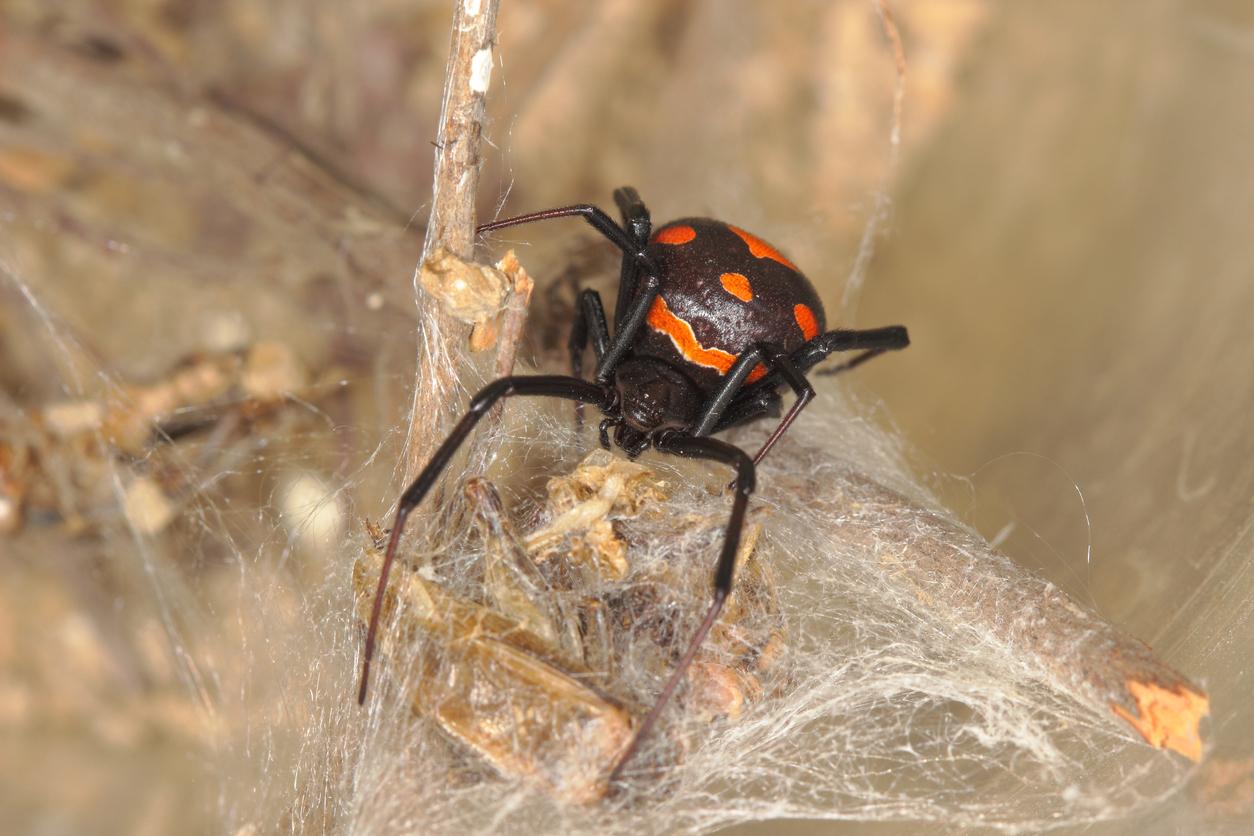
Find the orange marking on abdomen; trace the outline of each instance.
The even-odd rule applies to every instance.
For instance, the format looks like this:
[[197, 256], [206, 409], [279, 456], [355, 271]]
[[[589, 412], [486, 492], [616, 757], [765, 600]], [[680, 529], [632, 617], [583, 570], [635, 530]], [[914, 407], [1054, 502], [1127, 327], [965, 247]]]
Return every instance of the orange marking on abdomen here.
[[720, 375], [726, 374], [734, 364], [736, 356], [720, 349], [703, 347], [698, 341], [691, 325], [670, 311], [664, 299], [659, 294], [648, 312], [646, 323], [654, 330], [669, 337], [682, 357], [696, 365], [717, 370]]
[[727, 292], [745, 302], [750, 302], [753, 297], [752, 289], [748, 278], [742, 274], [738, 273], [723, 273], [720, 277], [721, 284]]
[[796, 304], [793, 309], [794, 317], [804, 336], [807, 341], [812, 339], [818, 335], [819, 331], [817, 320], [812, 310], [807, 306], [803, 304]]
[[766, 374], [767, 370], [763, 364], [759, 363], [750, 373], [745, 380], [745, 384], [751, 384], [762, 378]]
[[653, 238], [653, 242], [669, 245], [680, 245], [685, 244], [695, 239], [696, 235], [696, 231], [690, 226], [684, 225], [673, 226], [665, 227], [657, 232]]
[[735, 226], [728, 225], [728, 228], [745, 242], [753, 256], [757, 258], [769, 258], [795, 271], [799, 271], [795, 265], [770, 244], [754, 235]]

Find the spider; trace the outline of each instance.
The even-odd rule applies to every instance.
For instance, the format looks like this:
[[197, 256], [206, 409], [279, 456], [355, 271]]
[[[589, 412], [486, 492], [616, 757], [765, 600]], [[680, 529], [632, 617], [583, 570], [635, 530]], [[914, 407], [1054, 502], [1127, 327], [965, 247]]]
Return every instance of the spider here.
[[[903, 349], [910, 343], [905, 326], [825, 331], [825, 315], [815, 288], [793, 263], [767, 242], [733, 225], [707, 218], [680, 218], [653, 230], [649, 212], [634, 187], [614, 191], [622, 226], [594, 204], [580, 204], [544, 210], [481, 224], [477, 233], [561, 217], [581, 217], [623, 253], [612, 332], [599, 293], [585, 288], [580, 294], [569, 341], [571, 375], [508, 376], [491, 382], [473, 397], [468, 410], [400, 498], [386, 549], [367, 634], [357, 702], [364, 703], [389, 573], [407, 517], [418, 506], [480, 419], [503, 397], [548, 396], [596, 406], [605, 416], [599, 427], [600, 445], [610, 450], [611, 440], [633, 460], [649, 447], [668, 454], [723, 463], [735, 471], [732, 506], [713, 580], [712, 601], [680, 660], [608, 778], [613, 784], [649, 734], [691, 665], [731, 591], [737, 553], [749, 497], [755, 487], [755, 468], [816, 394], [805, 373], [834, 352], [862, 352], [821, 374], [844, 372], [886, 351]], [[782, 412], [780, 388], [787, 385], [796, 399], [754, 457], [730, 443], [711, 437], [723, 430]], [[583, 358], [590, 341], [598, 363], [591, 381], [583, 378]]]

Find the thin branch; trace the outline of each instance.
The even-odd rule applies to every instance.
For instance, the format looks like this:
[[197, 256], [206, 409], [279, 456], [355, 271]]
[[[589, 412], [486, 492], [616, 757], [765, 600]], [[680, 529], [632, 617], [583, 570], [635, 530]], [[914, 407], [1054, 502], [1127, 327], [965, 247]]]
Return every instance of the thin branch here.
[[[480, 160], [479, 151], [486, 94], [493, 64], [493, 49], [499, 0], [454, 0], [451, 41], [436, 149], [432, 207], [423, 248], [423, 261], [438, 248], [466, 261], [472, 256], [475, 222], [475, 206]], [[458, 357], [469, 333], [469, 327], [448, 315], [435, 298], [418, 289], [420, 335], [414, 397], [406, 446], [406, 479], [412, 478], [429, 456], [439, 435], [440, 417], [448, 411], [457, 392]]]
[[[778, 489], [813, 498], [812, 507], [831, 521], [831, 532], [847, 543], [866, 546], [889, 578], [957, 630], [985, 636], [1012, 650], [1019, 661], [1076, 700], [1124, 722], [1155, 747], [1173, 750], [1197, 762], [1203, 754], [1199, 723], [1209, 712], [1209, 700], [1204, 690], [1159, 660], [1147, 644], [1126, 634], [1074, 601], [1051, 583], [1024, 569], [948, 516], [930, 511], [859, 473], [825, 470], [821, 481], [799, 468], [796, 472], [773, 474]], [[817, 459], [822, 453], [807, 451]]]

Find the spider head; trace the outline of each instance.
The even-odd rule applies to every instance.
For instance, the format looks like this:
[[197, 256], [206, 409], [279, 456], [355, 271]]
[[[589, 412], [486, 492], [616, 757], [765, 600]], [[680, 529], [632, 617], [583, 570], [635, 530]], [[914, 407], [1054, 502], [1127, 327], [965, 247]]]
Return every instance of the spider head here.
[[623, 422], [631, 430], [647, 434], [662, 429], [687, 429], [696, 420], [701, 404], [700, 394], [691, 381], [678, 370], [661, 361], [651, 358], [637, 357], [622, 362], [615, 371], [615, 381]]

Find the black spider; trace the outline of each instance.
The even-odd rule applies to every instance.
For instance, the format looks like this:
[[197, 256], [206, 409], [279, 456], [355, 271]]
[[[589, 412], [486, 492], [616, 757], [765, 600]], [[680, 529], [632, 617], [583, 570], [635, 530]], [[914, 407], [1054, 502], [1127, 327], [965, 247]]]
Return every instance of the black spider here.
[[[755, 467], [815, 394], [804, 373], [833, 352], [862, 351], [852, 359], [821, 374], [848, 370], [883, 352], [907, 347], [909, 340], [905, 327], [825, 331], [825, 315], [815, 289], [795, 265], [768, 243], [732, 225], [706, 218], [681, 218], [653, 231], [648, 211], [635, 190], [626, 186], [613, 194], [624, 221], [620, 227], [602, 209], [586, 204], [551, 209], [480, 225], [479, 232], [553, 218], [579, 215], [624, 253], [612, 334], [598, 292], [582, 291], [569, 341], [572, 376], [511, 376], [492, 381], [473, 398], [468, 411], [401, 497], [390, 534], [366, 640], [358, 701], [364, 704], [384, 593], [403, 527], [478, 421], [502, 398], [515, 395], [550, 396], [595, 405], [605, 416], [600, 425], [600, 444], [609, 450], [610, 438], [633, 459], [650, 446], [665, 453], [726, 463], [736, 471], [733, 504], [713, 582], [713, 601], [680, 661], [611, 774], [612, 783], [647, 735], [688, 669], [729, 594], [748, 498], [755, 486]], [[755, 457], [711, 436], [727, 428], [780, 412], [780, 386], [792, 388], [797, 398]], [[590, 340], [598, 362], [592, 381], [582, 379], [582, 358]]]

